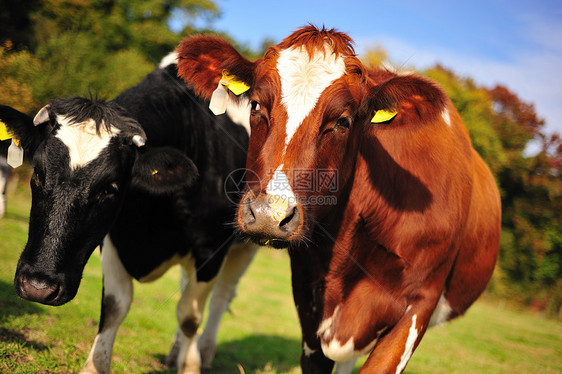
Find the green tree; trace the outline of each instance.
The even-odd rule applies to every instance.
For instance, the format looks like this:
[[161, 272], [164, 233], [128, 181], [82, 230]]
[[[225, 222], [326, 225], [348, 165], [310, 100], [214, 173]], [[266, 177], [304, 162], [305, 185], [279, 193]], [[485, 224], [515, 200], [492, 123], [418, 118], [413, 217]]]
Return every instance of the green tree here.
[[493, 104], [487, 91], [483, 88], [476, 85], [473, 80], [456, 76], [453, 72], [439, 65], [438, 65], [422, 73], [438, 82], [449, 96], [462, 118], [468, 130], [475, 148], [489, 166], [494, 174], [498, 173], [506, 163], [507, 157], [502, 142], [501, 136], [493, 126], [494, 122], [494, 117]]
[[[120, 92], [140, 81], [165, 55], [174, 50], [182, 37], [194, 31], [193, 20], [200, 18], [213, 19], [219, 11], [213, 2], [204, 0], [44, 0], [40, 1], [23, 1], [29, 7], [17, 6], [0, 17], [5, 22], [1, 27], [7, 32], [1, 36], [4, 43], [3, 56], [9, 60], [0, 67], [0, 82], [9, 82], [13, 90], [29, 88], [32, 98], [19, 107], [28, 113], [36, 110], [54, 97], [91, 94], [105, 98], [112, 98]], [[168, 22], [175, 12], [183, 12], [184, 27], [180, 35], [169, 30]], [[11, 40], [20, 30], [25, 34], [16, 44]], [[3, 100], [3, 104], [9, 104], [10, 100]], [[25, 59], [29, 65], [22, 64]]]

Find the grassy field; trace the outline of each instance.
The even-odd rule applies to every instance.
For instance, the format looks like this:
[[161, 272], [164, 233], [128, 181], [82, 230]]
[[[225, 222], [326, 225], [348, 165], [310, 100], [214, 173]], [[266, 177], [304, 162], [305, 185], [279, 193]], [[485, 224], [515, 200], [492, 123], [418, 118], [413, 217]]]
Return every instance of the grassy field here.
[[[18, 257], [26, 242], [29, 205], [26, 191], [20, 191], [9, 202], [7, 214], [0, 222], [0, 373], [70, 373], [78, 371], [86, 358], [95, 335], [99, 316], [101, 292], [101, 270], [98, 251], [94, 253], [86, 267], [79, 293], [74, 300], [61, 307], [48, 307], [18, 299], [13, 289], [13, 277]], [[501, 301], [484, 300], [475, 304], [464, 317], [450, 324], [430, 330], [413, 356], [406, 370], [407, 373], [562, 373], [562, 324], [531, 313], [505, 308]], [[213, 373], [223, 373], [248, 373], [299, 373], [300, 337], [298, 323], [291, 296], [289, 262], [286, 252], [262, 249], [241, 283], [237, 297], [231, 305], [231, 312], [225, 316], [219, 335], [219, 343]], [[135, 284], [135, 298], [130, 312], [117, 335], [112, 366], [112, 373], [175, 373], [162, 365], [161, 361], [168, 351], [176, 325], [175, 305], [179, 297], [179, 269], [174, 269], [152, 284]]]

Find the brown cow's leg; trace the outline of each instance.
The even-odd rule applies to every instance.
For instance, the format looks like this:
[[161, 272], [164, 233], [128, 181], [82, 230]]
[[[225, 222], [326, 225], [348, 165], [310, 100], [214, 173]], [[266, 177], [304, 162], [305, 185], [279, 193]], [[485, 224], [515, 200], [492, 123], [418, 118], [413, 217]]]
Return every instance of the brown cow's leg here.
[[360, 371], [360, 373], [401, 373], [405, 368], [414, 351], [418, 345], [426, 330], [440, 295], [440, 290], [435, 289], [431, 290], [427, 289], [420, 295], [421, 299], [409, 305], [397, 324], [384, 336], [377, 343], [373, 351]]

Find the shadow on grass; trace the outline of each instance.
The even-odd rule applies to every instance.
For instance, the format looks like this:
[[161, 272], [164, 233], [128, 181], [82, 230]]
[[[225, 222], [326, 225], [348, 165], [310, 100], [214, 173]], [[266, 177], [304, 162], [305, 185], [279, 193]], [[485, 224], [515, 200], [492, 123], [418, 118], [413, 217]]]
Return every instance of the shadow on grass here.
[[[233, 374], [240, 373], [239, 364], [243, 369], [245, 374], [254, 373], [259, 371], [270, 372], [283, 372], [290, 371], [294, 368], [299, 366], [300, 356], [300, 341], [279, 336], [263, 335], [255, 335], [236, 340], [220, 343], [217, 348], [215, 357], [213, 361], [211, 374]], [[155, 374], [176, 373], [176, 368], [152, 371], [148, 374]], [[165, 359], [163, 354], [154, 356], [161, 362]]]
[[28, 338], [28, 334], [31, 329], [27, 327], [21, 328], [14, 328], [7, 325], [7, 320], [11, 317], [19, 317], [28, 314], [38, 314], [43, 313], [43, 309], [36, 304], [22, 299], [16, 295], [13, 284], [2, 281], [0, 281], [0, 309], [1, 313], [0, 320], [0, 342], [4, 344], [14, 343], [21, 347], [26, 346], [38, 351], [42, 351], [49, 348], [45, 345]]
[[14, 343], [21, 347], [25, 346], [37, 351], [43, 351], [49, 348], [48, 346], [42, 343], [32, 340], [27, 337], [29, 329], [27, 328], [22, 329], [8, 328], [0, 327], [0, 342], [7, 345]]
[[4, 281], [0, 281], [0, 309], [2, 317], [11, 316], [20, 316], [26, 314], [42, 313], [43, 309], [38, 304], [22, 299], [16, 294], [13, 283], [8, 283]]

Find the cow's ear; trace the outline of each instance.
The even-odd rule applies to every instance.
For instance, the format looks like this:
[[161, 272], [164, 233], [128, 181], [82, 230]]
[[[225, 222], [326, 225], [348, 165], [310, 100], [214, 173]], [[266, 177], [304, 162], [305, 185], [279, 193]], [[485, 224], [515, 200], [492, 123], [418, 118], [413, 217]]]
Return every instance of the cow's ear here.
[[[216, 36], [201, 35], [187, 38], [181, 42], [177, 49], [178, 57], [178, 76], [182, 78], [187, 84], [193, 88], [196, 94], [207, 100], [211, 98], [212, 93], [217, 89], [219, 83], [224, 76], [228, 76], [234, 81], [237, 86], [244, 85], [251, 88], [254, 83], [254, 71], [255, 63], [251, 62], [245, 58], [228, 42]], [[234, 93], [229, 96], [234, 99], [244, 96], [232, 89]]]
[[34, 120], [29, 116], [9, 106], [0, 105], [0, 120], [6, 127], [10, 134], [19, 139], [24, 150], [33, 154], [37, 147], [44, 139], [46, 135], [45, 128], [49, 121], [48, 107], [43, 108], [35, 118], [41, 117], [42, 122], [40, 123], [34, 124]]
[[148, 149], [143, 152], [139, 152], [132, 171], [132, 187], [139, 189], [152, 194], [168, 194], [193, 187], [197, 182], [199, 176], [197, 167], [192, 160], [176, 149], [169, 147], [158, 147]]
[[414, 75], [402, 75], [395, 76], [379, 84], [373, 84], [370, 88], [370, 94], [368, 100], [368, 105], [364, 106], [369, 109], [366, 115], [372, 125], [384, 125], [392, 123], [395, 121], [401, 123], [421, 123], [434, 120], [441, 115], [445, 107], [446, 99], [445, 93], [433, 82], [425, 78]]

